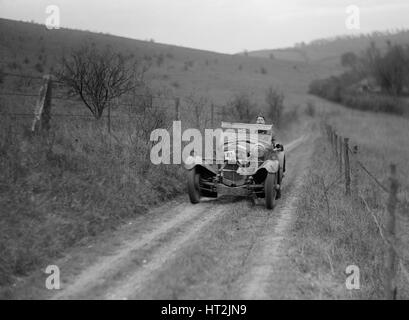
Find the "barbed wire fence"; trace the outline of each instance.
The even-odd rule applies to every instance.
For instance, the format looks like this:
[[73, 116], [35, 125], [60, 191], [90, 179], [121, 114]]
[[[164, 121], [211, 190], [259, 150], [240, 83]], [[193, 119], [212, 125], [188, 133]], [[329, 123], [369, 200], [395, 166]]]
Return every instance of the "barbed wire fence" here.
[[[403, 204], [403, 201], [398, 199], [398, 195], [400, 184], [397, 175], [397, 168], [396, 164], [391, 163], [389, 167], [389, 177], [387, 183], [382, 183], [359, 159], [359, 147], [355, 144], [351, 149], [350, 144], [350, 139], [337, 134], [336, 130], [330, 125], [323, 122], [321, 128], [327, 139], [337, 163], [339, 175], [335, 182], [329, 185], [328, 189], [332, 187], [337, 182], [342, 180], [345, 185], [345, 192], [346, 196], [351, 198], [353, 204], [357, 204], [361, 203], [365, 209], [370, 215], [376, 225], [379, 235], [387, 248], [384, 266], [385, 276], [383, 280], [384, 288], [384, 295], [385, 299], [392, 300], [396, 299], [398, 293], [397, 278], [399, 269], [406, 280], [409, 284], [409, 273], [404, 264], [408, 259], [400, 242], [397, 232], [397, 226], [398, 218], [404, 214], [397, 210], [399, 204]], [[360, 172], [365, 173], [370, 180], [378, 187], [387, 198], [385, 205], [386, 216], [384, 217], [386, 221], [385, 225], [382, 224], [380, 219], [376, 213], [372, 210], [364, 197], [360, 193], [359, 183], [360, 181]]]
[[[51, 113], [51, 105], [53, 100], [69, 102], [80, 104], [84, 103], [80, 100], [60, 93], [55, 95], [56, 89], [64, 88], [65, 84], [51, 75], [38, 76], [34, 75], [1, 71], [2, 80], [8, 77], [14, 78], [27, 79], [39, 82], [39, 92], [4, 91], [0, 89], [0, 96], [18, 97], [27, 98], [35, 98], [36, 102], [33, 111], [15, 111], [0, 112], [0, 115], [16, 117], [33, 118], [31, 129], [32, 131], [43, 130], [48, 130], [50, 127], [50, 122], [52, 118], [80, 118], [92, 120], [95, 118], [92, 114], [78, 113]], [[183, 110], [183, 106], [191, 102], [191, 98], [185, 97], [173, 97], [150, 94], [131, 93], [127, 98], [132, 102], [115, 102], [115, 108], [120, 107], [136, 108], [138, 106], [134, 99], [151, 99], [151, 105], [153, 105], [153, 100], [160, 103], [155, 106], [166, 110], [171, 119], [176, 120], [184, 120], [194, 117], [198, 119], [199, 115], [192, 115], [192, 110]], [[200, 115], [206, 117], [205, 121], [206, 125], [215, 128], [217, 120], [226, 115], [226, 106], [217, 105], [212, 102], [208, 102], [209, 112], [205, 112]], [[123, 117], [121, 114], [112, 115], [109, 105], [108, 111], [102, 118], [107, 118], [107, 131], [111, 132], [111, 119]], [[131, 111], [126, 117], [128, 119], [137, 118], [137, 115], [131, 115]]]

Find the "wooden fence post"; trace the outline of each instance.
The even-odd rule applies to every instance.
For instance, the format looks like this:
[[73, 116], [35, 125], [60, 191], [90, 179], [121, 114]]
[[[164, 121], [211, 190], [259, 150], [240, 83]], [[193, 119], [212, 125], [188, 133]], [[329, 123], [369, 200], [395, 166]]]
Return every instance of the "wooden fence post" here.
[[388, 245], [388, 249], [386, 253], [386, 258], [385, 265], [386, 271], [385, 286], [385, 298], [388, 300], [392, 300], [396, 299], [397, 293], [396, 275], [397, 271], [397, 260], [396, 253], [394, 247], [393, 247], [395, 243], [396, 221], [395, 213], [397, 204], [397, 195], [399, 184], [396, 175], [396, 165], [392, 164], [390, 167], [390, 177], [389, 194], [387, 206], [387, 217], [386, 226], [387, 236], [389, 241]]
[[330, 127], [327, 123], [326, 127], [327, 137], [328, 142], [330, 142], [330, 137], [331, 139], [330, 134]]
[[211, 103], [211, 125], [213, 129], [215, 127], [214, 118], [214, 103]]
[[332, 153], [333, 142], [332, 129], [330, 125], [329, 128], [329, 136], [330, 140], [329, 138], [331, 147], [331, 151]]
[[334, 132], [334, 138], [335, 142], [334, 146], [334, 150], [336, 161], [338, 161], [339, 160], [338, 155], [338, 145], [337, 140], [338, 142], [338, 136], [336, 132]]
[[343, 166], [343, 143], [342, 139], [343, 140], [341, 136], [340, 135], [338, 141], [335, 143], [339, 144], [339, 151], [340, 149], [339, 156], [339, 172], [340, 176], [342, 174]]
[[48, 131], [50, 128], [51, 111], [52, 93], [52, 80], [50, 75], [45, 75], [43, 78], [43, 84], [40, 89], [38, 99], [36, 104], [34, 113], [34, 117], [31, 129], [33, 131], [44, 130]]
[[180, 109], [179, 111], [180, 105], [180, 98], [175, 98], [175, 120], [178, 121], [180, 120]]
[[354, 204], [358, 204], [359, 194], [359, 185], [358, 178], [359, 180], [358, 173], [358, 147], [359, 146], [355, 145], [352, 150], [353, 152], [353, 164], [351, 168], [352, 174], [352, 186], [353, 200]]
[[344, 152], [345, 180], [346, 195], [349, 196], [351, 195], [350, 185], [351, 181], [350, 172], [349, 151], [349, 138], [344, 138]]
[[111, 103], [109, 103], [108, 106], [107, 124], [108, 128], [108, 132], [110, 135], [111, 131]]
[[329, 140], [331, 148], [332, 148], [332, 130], [331, 126], [328, 126], [329, 138]]

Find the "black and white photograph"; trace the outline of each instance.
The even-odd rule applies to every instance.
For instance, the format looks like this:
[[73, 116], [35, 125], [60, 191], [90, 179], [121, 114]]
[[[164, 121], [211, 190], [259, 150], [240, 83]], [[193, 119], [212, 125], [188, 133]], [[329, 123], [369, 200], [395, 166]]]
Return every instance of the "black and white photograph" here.
[[150, 315], [162, 319], [253, 318], [256, 307], [251, 302], [278, 300], [408, 300], [409, 296], [409, 6], [408, 0], [71, 0], [0, 0], [0, 300], [131, 300], [145, 308]]

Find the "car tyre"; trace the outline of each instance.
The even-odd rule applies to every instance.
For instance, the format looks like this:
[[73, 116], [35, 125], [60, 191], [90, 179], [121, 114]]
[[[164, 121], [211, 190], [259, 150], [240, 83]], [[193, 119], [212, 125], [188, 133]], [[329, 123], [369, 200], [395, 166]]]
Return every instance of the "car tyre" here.
[[188, 172], [188, 179], [187, 183], [189, 198], [192, 204], [196, 204], [200, 202], [200, 189], [199, 185], [200, 181], [200, 173], [197, 172], [196, 168], [194, 168]]
[[265, 204], [267, 209], [273, 209], [274, 207], [277, 191], [276, 187], [277, 183], [277, 177], [276, 173], [268, 173], [267, 177], [266, 177], [264, 185], [265, 197]]

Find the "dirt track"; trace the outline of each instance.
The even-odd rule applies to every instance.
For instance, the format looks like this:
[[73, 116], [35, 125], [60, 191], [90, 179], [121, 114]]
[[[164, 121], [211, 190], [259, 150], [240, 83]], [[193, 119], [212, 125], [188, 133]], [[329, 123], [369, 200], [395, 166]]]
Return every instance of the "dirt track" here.
[[[154, 210], [144, 217], [134, 222], [119, 232], [121, 236], [109, 238], [89, 249], [96, 256], [91, 266], [74, 266], [73, 261], [62, 268], [62, 290], [50, 298], [57, 299], [190, 299], [234, 299], [264, 299], [290, 297], [294, 298], [296, 294], [291, 286], [291, 274], [286, 264], [285, 237], [292, 219], [303, 175], [310, 158], [310, 140], [303, 136], [286, 146], [287, 154], [287, 169], [283, 189], [283, 197], [277, 203], [273, 211], [265, 210], [262, 201], [254, 205], [248, 200], [240, 198], [224, 197], [214, 200], [206, 200], [197, 205], [191, 205], [185, 198]], [[111, 249], [108, 256], [99, 254], [107, 244]]]

